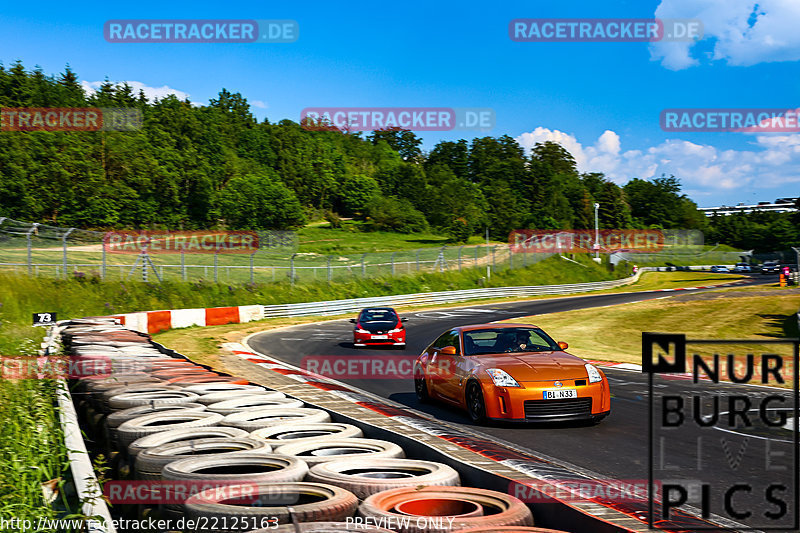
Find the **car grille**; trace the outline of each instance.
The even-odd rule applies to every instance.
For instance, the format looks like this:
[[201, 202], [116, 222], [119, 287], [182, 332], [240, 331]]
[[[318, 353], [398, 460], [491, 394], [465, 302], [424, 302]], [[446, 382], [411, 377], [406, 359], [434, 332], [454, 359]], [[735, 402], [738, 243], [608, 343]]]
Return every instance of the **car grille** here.
[[592, 398], [571, 398], [573, 399], [549, 400], [528, 400], [524, 401], [524, 410], [526, 419], [536, 419], [540, 420], [582, 418], [591, 416], [592, 406]]

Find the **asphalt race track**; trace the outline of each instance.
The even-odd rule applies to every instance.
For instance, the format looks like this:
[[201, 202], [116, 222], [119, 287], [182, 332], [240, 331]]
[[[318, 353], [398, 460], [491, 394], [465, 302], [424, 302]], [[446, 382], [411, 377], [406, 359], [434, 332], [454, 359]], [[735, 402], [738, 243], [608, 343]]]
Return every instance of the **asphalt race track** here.
[[[346, 383], [431, 415], [437, 419], [473, 429], [584, 470], [600, 478], [626, 480], [648, 480], [648, 376], [634, 371], [606, 368], [612, 392], [612, 414], [597, 426], [582, 424], [541, 424], [535, 425], [503, 424], [475, 427], [463, 412], [437, 403], [426, 405], [417, 403], [412, 380], [383, 379], [379, 376], [362, 379], [347, 379], [342, 376], [329, 376]], [[473, 304], [447, 310], [400, 313], [410, 318], [406, 324], [408, 344], [404, 351], [389, 349], [357, 349], [352, 347], [352, 325], [345, 319], [260, 333], [250, 338], [249, 344], [255, 351], [299, 367], [304, 356], [335, 357], [363, 355], [378, 357], [402, 355], [416, 356], [440, 334], [450, 327], [577, 309], [621, 304], [674, 295], [670, 292], [649, 292], [588, 295], [511, 303]], [[699, 453], [715, 466], [703, 473], [703, 481], [713, 480], [715, 486], [731, 486], [743, 480], [765, 477], [765, 453], [777, 458], [792, 458], [792, 431], [787, 428], [785, 441], [750, 438], [743, 434], [718, 431], [719, 437], [708, 439], [708, 430], [693, 430], [694, 426], [688, 425], [665, 446], [661, 466], [676, 467], [676, 477], [680, 477], [680, 469], [697, 468]], [[756, 516], [778, 507], [764, 501], [763, 491], [759, 486], [750, 494], [738, 493], [734, 500], [738, 509], [753, 511]], [[753, 409], [758, 409], [758, 400], [772, 391], [752, 386], [711, 384], [703, 392], [741, 393], [753, 399]], [[687, 389], [689, 381], [656, 379], [656, 386], [661, 392], [688, 395], [697, 392], [697, 386]], [[798, 471], [796, 467], [768, 474], [787, 486], [788, 514], [795, 511], [792, 471]], [[722, 495], [712, 493], [709, 507], [713, 513], [732, 518], [723, 512]], [[688, 501], [700, 509], [697, 488]], [[751, 283], [775, 282], [772, 278], [753, 277]], [[704, 447], [698, 451], [696, 443], [699, 435], [705, 435]], [[570, 340], [558, 338], [558, 331], [548, 331], [557, 340]], [[702, 405], [711, 406], [707, 397]], [[784, 396], [792, 400], [788, 390]], [[726, 457], [727, 463], [717, 459]]]

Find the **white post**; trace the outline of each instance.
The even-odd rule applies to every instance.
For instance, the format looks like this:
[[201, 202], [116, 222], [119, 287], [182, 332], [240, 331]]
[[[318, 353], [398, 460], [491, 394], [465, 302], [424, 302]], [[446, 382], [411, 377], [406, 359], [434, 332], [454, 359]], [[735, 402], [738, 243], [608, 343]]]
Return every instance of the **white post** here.
[[487, 282], [491, 277], [491, 272], [490, 265], [488, 260], [489, 242], [489, 229], [487, 225], [486, 231], [486, 235], [487, 257], [487, 268], [486, 266], [487, 274]]
[[599, 221], [598, 212], [600, 204], [598, 203], [594, 203], [594, 211], [595, 233], [595, 240], [594, 242], [595, 256], [594, 260], [599, 263], [601, 262], [599, 255], [600, 246], [599, 237]]

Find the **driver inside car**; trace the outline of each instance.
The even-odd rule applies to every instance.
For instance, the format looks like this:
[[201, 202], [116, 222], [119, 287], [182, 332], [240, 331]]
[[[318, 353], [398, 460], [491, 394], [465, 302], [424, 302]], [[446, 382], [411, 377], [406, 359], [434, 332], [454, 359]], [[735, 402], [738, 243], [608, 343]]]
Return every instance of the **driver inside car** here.
[[500, 350], [507, 353], [512, 352], [526, 351], [530, 339], [527, 333], [520, 331], [515, 334], [510, 334], [504, 335], [502, 339], [501, 339], [504, 349]]

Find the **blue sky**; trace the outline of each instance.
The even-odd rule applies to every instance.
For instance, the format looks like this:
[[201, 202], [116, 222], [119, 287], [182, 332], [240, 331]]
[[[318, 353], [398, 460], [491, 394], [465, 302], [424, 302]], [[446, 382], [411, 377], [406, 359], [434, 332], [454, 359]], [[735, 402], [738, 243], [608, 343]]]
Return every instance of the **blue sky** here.
[[[6, 65], [19, 58], [29, 69], [38, 64], [48, 73], [59, 73], [68, 62], [89, 88], [102, 80], [138, 82], [153, 96], [173, 92], [204, 104], [224, 87], [244, 94], [259, 118], [299, 120], [302, 108], [322, 106], [490, 107], [496, 111], [496, 127], [488, 132], [419, 132], [428, 150], [439, 140], [510, 134], [527, 147], [544, 140], [557, 140], [574, 154], [581, 170], [603, 172], [620, 184], [633, 177], [650, 178], [666, 173], [680, 177], [686, 193], [702, 206], [760, 201], [800, 194], [800, 133], [666, 133], [659, 126], [659, 112], [666, 108], [797, 108], [800, 91], [800, 2], [789, 0], [665, 0], [544, 2], [540, 0], [493, 2], [450, 2], [434, 4], [415, 0], [401, 3], [277, 2], [214, 2], [120, 3], [85, 1], [78, 5], [51, 2], [5, 5], [0, 20], [4, 45], [0, 57]], [[292, 44], [114, 44], [103, 40], [103, 23], [110, 19], [292, 19], [299, 22], [300, 38]], [[508, 21], [517, 18], [654, 18], [700, 18], [707, 36], [700, 43], [522, 43], [509, 40]]]

